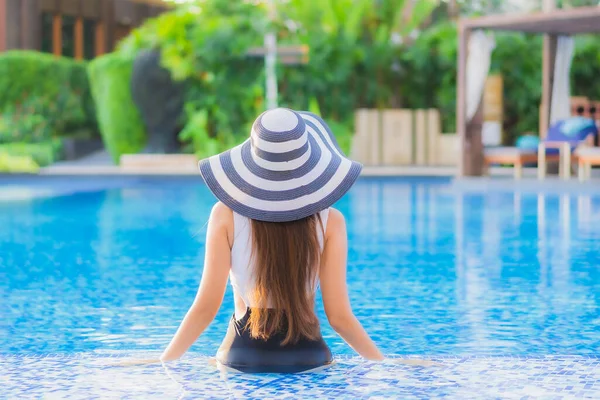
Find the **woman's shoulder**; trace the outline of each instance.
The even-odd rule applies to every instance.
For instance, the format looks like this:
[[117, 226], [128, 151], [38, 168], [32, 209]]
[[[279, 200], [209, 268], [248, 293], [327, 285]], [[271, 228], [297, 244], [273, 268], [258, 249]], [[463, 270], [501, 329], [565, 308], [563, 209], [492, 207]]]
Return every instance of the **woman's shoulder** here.
[[343, 214], [338, 210], [333, 207], [329, 208], [327, 224], [326, 230], [327, 236], [329, 236], [341, 234], [345, 234], [346, 228], [345, 218]]
[[211, 211], [211, 218], [214, 218], [218, 220], [225, 220], [232, 219], [233, 217], [233, 211], [227, 206], [223, 203], [219, 201], [213, 207]]
[[213, 207], [211, 211], [210, 218], [210, 225], [214, 226], [217, 230], [223, 230], [227, 235], [229, 241], [231, 242], [233, 237], [234, 219], [233, 211], [222, 202], [217, 202]]

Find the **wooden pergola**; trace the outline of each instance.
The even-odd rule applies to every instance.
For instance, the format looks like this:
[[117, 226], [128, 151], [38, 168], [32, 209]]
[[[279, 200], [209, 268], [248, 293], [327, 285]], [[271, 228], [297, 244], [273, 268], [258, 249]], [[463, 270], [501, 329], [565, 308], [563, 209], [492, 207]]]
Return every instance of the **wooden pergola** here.
[[[498, 15], [459, 20], [459, 36], [457, 90], [457, 133], [461, 142], [461, 155], [459, 165], [459, 176], [479, 176], [483, 174], [483, 148], [481, 131], [483, 123], [483, 109], [481, 101], [477, 112], [470, 122], [466, 120], [466, 70], [469, 35], [473, 30], [515, 31], [519, 32], [544, 34], [542, 86], [542, 98], [539, 110], [540, 116], [540, 135], [544, 135], [548, 127], [552, 92], [557, 43], [558, 35], [573, 35], [600, 32], [600, 7], [582, 7], [570, 9], [561, 9], [545, 12], [517, 15]], [[538, 105], [532, 105], [532, 112], [538, 112]]]

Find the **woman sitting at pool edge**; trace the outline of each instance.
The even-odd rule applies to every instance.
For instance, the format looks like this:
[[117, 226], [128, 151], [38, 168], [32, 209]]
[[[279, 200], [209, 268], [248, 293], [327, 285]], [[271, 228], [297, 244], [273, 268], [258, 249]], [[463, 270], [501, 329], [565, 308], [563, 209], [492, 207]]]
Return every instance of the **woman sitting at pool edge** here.
[[208, 187], [219, 201], [212, 210], [208, 224], [205, 260], [201, 283], [195, 299], [172, 340], [160, 358], [163, 362], [175, 360], [182, 356], [214, 319], [222, 302], [229, 276], [234, 292], [235, 312], [216, 358], [220, 366], [242, 372], [303, 372], [332, 364], [332, 355], [321, 335], [319, 322], [315, 313], [315, 291], [320, 286], [327, 319], [336, 332], [359, 354], [368, 360], [383, 360], [383, 356], [352, 312], [346, 286], [347, 236], [344, 217], [340, 212], [330, 207], [347, 192], [359, 176], [362, 166], [344, 156], [326, 123], [319, 117], [311, 113], [279, 108], [262, 113], [254, 123], [250, 138], [241, 145], [199, 163], [200, 172]]

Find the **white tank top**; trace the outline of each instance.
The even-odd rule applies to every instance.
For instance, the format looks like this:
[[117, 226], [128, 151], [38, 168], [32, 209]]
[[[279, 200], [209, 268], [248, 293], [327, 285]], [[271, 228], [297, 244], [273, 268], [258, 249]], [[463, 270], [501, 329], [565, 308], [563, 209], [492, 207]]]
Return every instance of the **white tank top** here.
[[[254, 290], [255, 282], [251, 260], [251, 220], [233, 211], [234, 219], [234, 236], [233, 245], [231, 251], [231, 260], [230, 281], [234, 290], [234, 294], [240, 297], [244, 302], [247, 307], [256, 307], [252, 300], [251, 295]], [[324, 231], [327, 225], [329, 209], [319, 212], [324, 229], [318, 223], [317, 230], [318, 239], [322, 252], [324, 244]]]

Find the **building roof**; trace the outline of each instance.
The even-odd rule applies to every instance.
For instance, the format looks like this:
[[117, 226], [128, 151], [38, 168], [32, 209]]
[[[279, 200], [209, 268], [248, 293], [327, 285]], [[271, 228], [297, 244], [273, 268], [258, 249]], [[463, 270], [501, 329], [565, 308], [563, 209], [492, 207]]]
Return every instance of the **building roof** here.
[[463, 27], [467, 29], [485, 29], [511, 31], [517, 31], [531, 33], [565, 34], [569, 35], [589, 33], [600, 33], [600, 6], [596, 7], [581, 7], [569, 9], [559, 9], [547, 12], [540, 12], [525, 14], [515, 14], [493, 15], [483, 17], [464, 19], [460, 20]]

